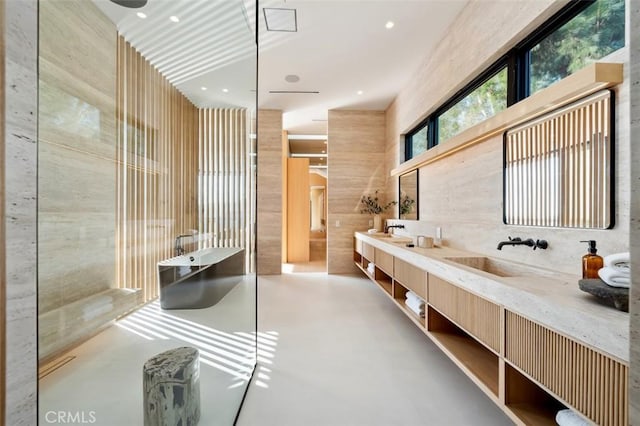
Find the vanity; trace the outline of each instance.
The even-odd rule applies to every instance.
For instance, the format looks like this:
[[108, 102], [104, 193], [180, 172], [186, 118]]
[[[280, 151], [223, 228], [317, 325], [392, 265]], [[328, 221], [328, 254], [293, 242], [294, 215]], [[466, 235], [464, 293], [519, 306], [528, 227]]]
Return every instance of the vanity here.
[[[577, 276], [532, 267], [446, 247], [423, 248], [406, 246], [410, 238], [356, 232], [354, 238], [354, 262], [466, 375], [516, 423], [526, 425], [555, 424], [556, 413], [561, 409], [570, 408], [592, 422], [601, 425], [628, 425], [628, 412], [629, 319], [627, 314], [599, 304], [593, 297], [579, 290]], [[425, 301], [425, 314], [422, 318], [404, 305], [406, 293], [410, 290]]]

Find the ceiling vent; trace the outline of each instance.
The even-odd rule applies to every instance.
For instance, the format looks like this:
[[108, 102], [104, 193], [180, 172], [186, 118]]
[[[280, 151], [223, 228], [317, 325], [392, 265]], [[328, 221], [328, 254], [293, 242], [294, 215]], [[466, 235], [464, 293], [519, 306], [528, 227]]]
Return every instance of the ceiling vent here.
[[267, 31], [290, 32], [297, 32], [297, 20], [296, 9], [274, 8], [263, 8], [263, 10]]
[[321, 92], [317, 91], [296, 91], [290, 90], [292, 91], [286, 90], [270, 90], [269, 93], [274, 94], [318, 94]]

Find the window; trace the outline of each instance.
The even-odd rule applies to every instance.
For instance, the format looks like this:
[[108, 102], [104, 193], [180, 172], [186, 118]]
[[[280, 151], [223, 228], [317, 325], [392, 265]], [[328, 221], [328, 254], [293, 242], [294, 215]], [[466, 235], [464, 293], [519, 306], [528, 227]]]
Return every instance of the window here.
[[565, 77], [589, 64], [623, 47], [625, 43], [625, 0], [601, 0], [595, 2], [548, 35], [529, 50], [529, 66], [530, 80], [529, 93], [534, 93]]
[[489, 118], [513, 104], [565, 77], [589, 64], [623, 47], [625, 43], [625, 0], [573, 0], [559, 12], [518, 45], [507, 55], [494, 64], [468, 85], [446, 102], [405, 137], [405, 160], [409, 160], [438, 144], [443, 143], [464, 130]]
[[424, 122], [419, 126], [411, 133], [406, 136], [405, 152], [405, 156], [408, 159], [412, 158], [426, 151], [429, 147], [428, 143], [429, 139], [428, 131], [429, 129], [428, 122]]
[[493, 116], [507, 107], [507, 68], [503, 67], [499, 72], [487, 80], [474, 90], [437, 117], [438, 123], [438, 143], [445, 141], [464, 130]]

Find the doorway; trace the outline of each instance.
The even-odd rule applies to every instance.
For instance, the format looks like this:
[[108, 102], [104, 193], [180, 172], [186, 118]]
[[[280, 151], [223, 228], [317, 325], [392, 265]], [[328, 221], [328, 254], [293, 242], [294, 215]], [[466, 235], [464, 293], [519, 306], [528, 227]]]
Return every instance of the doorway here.
[[328, 142], [326, 135], [289, 135], [284, 131], [285, 153], [287, 158], [285, 171], [283, 177], [286, 181], [285, 206], [283, 241], [283, 273], [308, 272], [327, 272], [327, 176], [328, 172], [327, 159]]

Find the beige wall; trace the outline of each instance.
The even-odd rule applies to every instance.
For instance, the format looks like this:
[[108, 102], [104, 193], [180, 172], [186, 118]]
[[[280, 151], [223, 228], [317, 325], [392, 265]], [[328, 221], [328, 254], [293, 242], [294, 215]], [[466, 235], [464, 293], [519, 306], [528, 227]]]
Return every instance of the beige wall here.
[[280, 274], [282, 267], [282, 162], [282, 110], [267, 110], [261, 109], [258, 113], [258, 132], [257, 149], [258, 162], [257, 195], [257, 274], [262, 275]]
[[39, 268], [38, 309], [41, 314], [104, 290], [114, 285], [115, 275], [116, 131], [115, 118], [116, 64], [116, 28], [91, 2], [69, 1], [59, 2], [48, 1], [40, 3], [40, 53], [38, 202]]
[[[586, 245], [579, 240], [596, 239], [601, 254], [628, 250], [629, 214], [629, 95], [628, 69], [625, 69], [625, 83], [616, 88], [616, 158], [616, 227], [608, 231], [595, 231], [507, 226], [502, 224], [502, 137], [496, 137], [421, 168], [420, 173], [420, 222], [409, 225], [434, 236], [436, 227], [441, 227], [446, 245], [571, 273], [580, 274], [581, 268], [580, 258], [586, 251]], [[444, 88], [459, 87], [461, 82], [469, 79], [469, 70], [482, 69], [494, 60], [493, 50], [504, 51], [522, 38], [524, 30], [548, 16], [556, 7], [546, 10], [540, 6], [546, 2], [525, 2], [514, 4], [502, 2], [483, 2], [482, 8], [472, 2], [461, 14], [453, 27], [473, 29], [479, 27], [490, 29], [487, 33], [457, 31], [448, 34], [442, 42], [440, 48], [416, 75], [417, 79], [428, 82], [411, 82], [394, 101], [387, 113], [387, 171], [399, 163], [402, 135], [426, 114], [436, 108], [448, 93]], [[496, 250], [497, 243], [509, 236], [539, 239], [546, 239], [549, 243], [549, 250], [524, 250], [520, 247], [507, 247], [501, 251]], [[628, 49], [624, 48], [605, 59], [614, 62], [628, 63]], [[387, 190], [397, 192], [397, 178], [389, 178]], [[461, 57], [470, 62], [468, 66], [454, 65]], [[455, 50], [441, 52], [442, 46], [449, 46]], [[503, 22], [496, 21], [497, 17], [505, 17]], [[501, 13], [493, 9], [499, 5]], [[466, 44], [459, 43], [466, 37]], [[439, 99], [433, 92], [441, 94]]]
[[630, 179], [635, 183], [631, 185], [630, 230], [630, 242], [632, 277], [632, 283], [630, 301], [630, 380], [629, 411], [630, 424], [635, 425], [640, 424], [640, 145], [637, 138], [640, 133], [640, 87], [640, 39], [637, 32], [640, 27], [640, 8], [638, 3], [634, 1], [634, 8], [628, 7], [630, 14], [630, 24], [627, 29], [634, 28], [634, 36], [630, 38], [630, 109], [631, 125], [630, 132], [633, 136], [634, 143], [631, 144], [630, 161], [631, 166]]
[[357, 271], [353, 261], [353, 238], [354, 232], [368, 229], [371, 216], [360, 213], [360, 199], [362, 195], [373, 192], [377, 189], [384, 191], [385, 177], [389, 172], [385, 169], [384, 139], [385, 135], [385, 113], [380, 111], [364, 111], [330, 110], [328, 116], [328, 208], [327, 247], [328, 255], [327, 264], [328, 272], [333, 274], [352, 273]]

